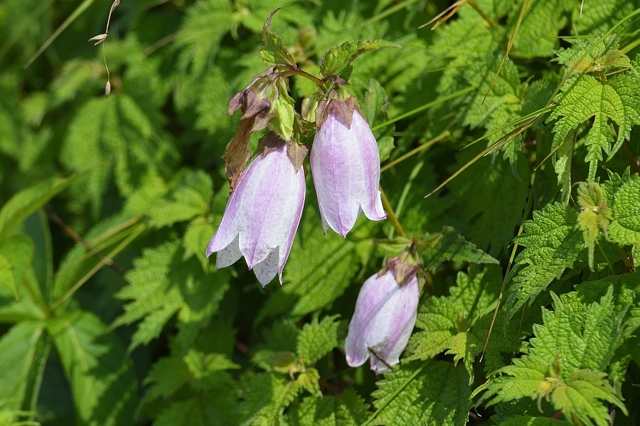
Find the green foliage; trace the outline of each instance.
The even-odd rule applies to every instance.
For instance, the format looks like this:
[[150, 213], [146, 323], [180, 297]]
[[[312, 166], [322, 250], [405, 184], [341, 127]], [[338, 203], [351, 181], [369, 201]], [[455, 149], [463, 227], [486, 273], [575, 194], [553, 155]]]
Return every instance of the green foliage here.
[[516, 266], [512, 275], [512, 282], [508, 295], [508, 302], [514, 312], [527, 302], [531, 303], [554, 279], [559, 279], [566, 268], [571, 268], [581, 252], [584, 243], [581, 234], [577, 228], [578, 214], [573, 208], [556, 203], [548, 206], [541, 211], [534, 211], [533, 220], [523, 223], [524, 233], [514, 240], [525, 249], [518, 254], [515, 262]]
[[[476, 0], [472, 2], [416, 1], [183, 0], [130, 2], [8, 0], [0, 3], [0, 425], [350, 425], [548, 425], [633, 424], [639, 416], [637, 374], [640, 363], [640, 200], [640, 87], [639, 0]], [[284, 282], [260, 286], [244, 261], [216, 271], [216, 254], [206, 258], [206, 245], [218, 230], [229, 196], [222, 156], [248, 107], [229, 117], [229, 98], [247, 88], [260, 72], [277, 67], [277, 95], [267, 109], [276, 115], [245, 140], [252, 154], [268, 130], [313, 149], [315, 104], [336, 83], [355, 99], [377, 140], [382, 165], [381, 184], [387, 220], [375, 222], [361, 216], [347, 238], [322, 230], [311, 169], [303, 160], [307, 189], [304, 210], [283, 274]], [[345, 338], [362, 282], [385, 267], [387, 259], [410, 250], [421, 289], [415, 328], [397, 366], [378, 378], [365, 365], [350, 368], [345, 358]], [[109, 34], [101, 47], [86, 40], [103, 32], [113, 3]], [[112, 92], [103, 97], [107, 78]]]
[[611, 286], [605, 296], [592, 304], [582, 303], [575, 292], [559, 297], [552, 293], [554, 311], [543, 310], [543, 325], [534, 326], [535, 337], [530, 342], [531, 346], [526, 355], [514, 360], [512, 365], [503, 368], [483, 386], [486, 390], [481, 399], [491, 404], [528, 397], [537, 400], [540, 408], [543, 399], [551, 402], [555, 410], [560, 410], [566, 418], [572, 421], [576, 419], [585, 424], [608, 425], [609, 409], [605, 402], [616, 405], [626, 414], [626, 409], [607, 379], [606, 369], [624, 338], [620, 328], [628, 311], [615, 309]]

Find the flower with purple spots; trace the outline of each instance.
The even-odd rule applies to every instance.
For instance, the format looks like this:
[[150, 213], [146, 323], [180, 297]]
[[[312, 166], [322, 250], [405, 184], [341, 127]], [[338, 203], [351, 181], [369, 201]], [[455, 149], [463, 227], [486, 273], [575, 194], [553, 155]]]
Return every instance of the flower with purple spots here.
[[322, 222], [325, 233], [329, 227], [344, 237], [353, 227], [361, 211], [371, 220], [381, 220], [387, 217], [382, 205], [379, 188], [380, 174], [380, 158], [377, 144], [368, 124], [354, 105], [353, 97], [346, 100], [333, 99], [326, 103], [320, 103], [316, 113], [318, 128], [312, 146], [310, 159], [312, 175], [317, 195]]
[[228, 201], [220, 226], [209, 243], [206, 252], [207, 257], [217, 251], [216, 269], [226, 267], [236, 262], [243, 255], [249, 268], [253, 270], [261, 284], [265, 287], [278, 273], [281, 284], [283, 269], [289, 255], [302, 213], [306, 189], [303, 169], [296, 170], [289, 155], [289, 146], [279, 138], [272, 134], [265, 142], [265, 148], [240, 175], [238, 182]]
[[355, 311], [350, 323], [345, 345], [347, 364], [353, 367], [363, 365], [369, 357], [371, 369], [378, 374], [388, 371], [399, 362], [399, 357], [406, 346], [416, 321], [420, 291], [416, 275], [417, 267], [397, 258], [387, 260], [387, 265], [382, 271], [366, 280], [361, 289], [356, 302]]

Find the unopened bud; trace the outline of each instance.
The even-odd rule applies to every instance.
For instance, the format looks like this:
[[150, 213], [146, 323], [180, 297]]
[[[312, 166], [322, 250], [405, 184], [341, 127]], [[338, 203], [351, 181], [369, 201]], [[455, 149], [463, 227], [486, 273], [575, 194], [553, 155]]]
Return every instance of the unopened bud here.
[[108, 36], [107, 32], [103, 34], [100, 34], [93, 37], [88, 40], [89, 41], [95, 41], [97, 42], [93, 45], [97, 45], [103, 42]]
[[105, 86], [105, 97], [108, 97], [111, 91], [111, 84], [108, 80]]

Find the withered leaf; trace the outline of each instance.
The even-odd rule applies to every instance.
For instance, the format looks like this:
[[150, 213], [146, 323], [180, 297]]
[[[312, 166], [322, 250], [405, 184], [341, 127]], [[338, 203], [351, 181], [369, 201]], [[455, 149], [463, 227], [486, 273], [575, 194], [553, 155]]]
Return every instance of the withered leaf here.
[[230, 183], [230, 193], [234, 190], [238, 180], [250, 155], [249, 138], [253, 126], [254, 118], [250, 118], [242, 122], [233, 138], [227, 145], [222, 158], [225, 162], [225, 174]]
[[288, 156], [290, 160], [293, 165], [296, 172], [297, 172], [303, 164], [304, 160], [308, 154], [308, 150], [307, 146], [291, 141], [288, 145]]

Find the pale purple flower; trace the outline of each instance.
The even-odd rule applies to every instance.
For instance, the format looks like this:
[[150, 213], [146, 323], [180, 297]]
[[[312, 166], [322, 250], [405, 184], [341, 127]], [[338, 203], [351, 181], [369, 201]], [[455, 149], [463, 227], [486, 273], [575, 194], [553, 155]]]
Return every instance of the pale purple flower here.
[[329, 227], [344, 237], [353, 227], [361, 211], [365, 216], [371, 220], [383, 220], [386, 216], [382, 204], [379, 188], [380, 174], [380, 159], [377, 144], [368, 124], [357, 109], [349, 108], [346, 101], [332, 100], [327, 104], [316, 133], [311, 151], [310, 160], [312, 175], [317, 195], [322, 222], [325, 233]]
[[[355, 367], [363, 365], [369, 357], [371, 369], [378, 374], [391, 370], [389, 367], [399, 363], [399, 358], [406, 346], [416, 321], [418, 304], [420, 293], [419, 287], [415, 272], [416, 268], [401, 268], [393, 264], [399, 260], [393, 258], [380, 273], [372, 276], [366, 280], [361, 289], [356, 303], [355, 312], [351, 320], [345, 346], [346, 357], [348, 365]], [[401, 286], [397, 281], [404, 282]]]
[[221, 224], [208, 245], [206, 253], [207, 257], [217, 251], [216, 269], [231, 265], [244, 255], [248, 268], [253, 270], [260, 283], [265, 287], [278, 273], [281, 284], [283, 269], [289, 255], [302, 213], [305, 196], [305, 179], [303, 169], [296, 171], [287, 153], [288, 147], [282, 143], [276, 148], [270, 148], [253, 160], [240, 176], [237, 184], [228, 201]]

